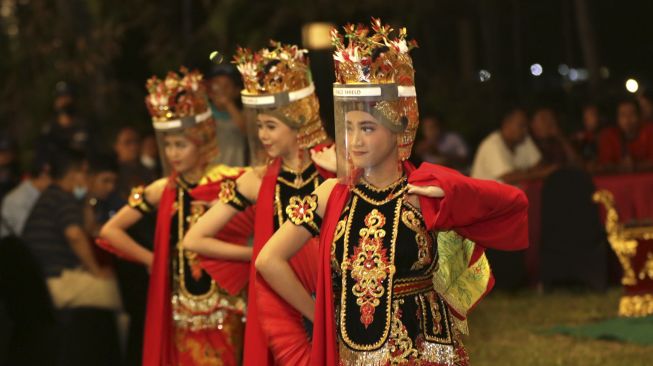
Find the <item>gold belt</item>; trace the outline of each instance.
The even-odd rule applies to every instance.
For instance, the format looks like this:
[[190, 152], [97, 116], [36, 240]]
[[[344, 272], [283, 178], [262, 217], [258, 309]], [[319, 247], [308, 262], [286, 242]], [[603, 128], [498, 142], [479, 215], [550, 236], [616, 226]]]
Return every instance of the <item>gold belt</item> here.
[[434, 290], [433, 289], [432, 275], [428, 274], [430, 275], [423, 277], [417, 277], [401, 279], [396, 279], [393, 285], [393, 297], [404, 297], [418, 294]]

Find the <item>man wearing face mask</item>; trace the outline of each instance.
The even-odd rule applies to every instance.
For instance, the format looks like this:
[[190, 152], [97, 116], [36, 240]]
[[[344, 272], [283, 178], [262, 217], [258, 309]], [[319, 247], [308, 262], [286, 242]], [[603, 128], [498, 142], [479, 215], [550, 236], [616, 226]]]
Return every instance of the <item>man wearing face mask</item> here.
[[53, 158], [50, 171], [53, 183], [45, 189], [37, 201], [25, 224], [23, 239], [41, 266], [54, 304], [57, 309], [88, 307], [116, 310], [120, 308], [120, 299], [116, 283], [110, 270], [99, 265], [94, 255], [89, 237], [84, 228], [83, 210], [80, 200], [85, 196], [87, 189], [86, 162], [76, 153], [69, 151], [59, 151]]

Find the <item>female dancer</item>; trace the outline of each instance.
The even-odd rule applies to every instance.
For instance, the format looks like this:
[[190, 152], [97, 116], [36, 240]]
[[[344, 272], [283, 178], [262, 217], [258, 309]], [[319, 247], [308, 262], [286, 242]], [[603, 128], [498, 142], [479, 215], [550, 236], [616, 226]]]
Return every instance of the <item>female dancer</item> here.
[[[203, 365], [207, 364], [238, 365], [241, 352], [245, 301], [239, 294], [229, 294], [201, 268], [199, 255], [182, 248], [181, 241], [188, 229], [194, 224], [205, 209], [204, 201], [215, 200], [219, 192], [219, 182], [226, 177], [235, 177], [243, 173], [242, 169], [210, 164], [218, 153], [214, 125], [200, 73], [182, 68], [180, 74], [170, 72], [164, 80], [153, 77], [147, 81], [148, 94], [146, 101], [156, 133], [165, 156], [164, 166], [172, 171], [168, 177], [158, 180], [146, 187], [133, 188], [128, 203], [102, 228], [101, 236], [114, 252], [141, 263], [151, 271], [143, 348], [143, 366], [176, 365]], [[153, 210], [158, 210], [154, 249], [153, 253], [139, 245], [125, 231]], [[239, 227], [232, 227], [223, 240], [244, 245], [250, 233], [247, 218], [242, 216]], [[248, 259], [252, 250], [242, 245], [238, 248], [240, 258]]]
[[[245, 88], [241, 95], [249, 125], [251, 150], [255, 168], [236, 179], [222, 182], [221, 202], [212, 207], [188, 234], [183, 244], [186, 248], [206, 256], [224, 259], [247, 260], [233, 255], [233, 251], [241, 248], [213, 239], [214, 234], [230, 221], [233, 215], [248, 206], [255, 204], [255, 233], [252, 259], [256, 258], [263, 245], [284, 222], [298, 220], [298, 213], [315, 204], [310, 193], [333, 174], [317, 166], [308, 156], [309, 150], [313, 159], [334, 150], [321, 150], [321, 144], [326, 138], [319, 115], [319, 106], [311, 80], [306, 51], [294, 46], [272, 42], [270, 47], [256, 53], [240, 48], [234, 60], [243, 77]], [[269, 365], [275, 363], [289, 365], [307, 364], [310, 355], [309, 338], [300, 314], [281, 299], [260, 280], [252, 266], [249, 282], [244, 361], [245, 365]], [[303, 288], [305, 293], [314, 292], [316, 280], [317, 256], [317, 240], [312, 240], [290, 261], [297, 285]]]
[[[406, 30], [402, 28], [397, 39], [389, 37], [392, 29], [373, 18], [372, 30], [358, 26], [345, 26], [348, 45], [334, 29], [336, 80], [334, 87], [339, 180], [332, 179], [325, 182], [314, 193], [318, 204], [305, 211], [303, 219], [286, 223], [268, 242], [257, 259], [256, 266], [270, 286], [314, 323], [311, 365], [466, 365], [469, 361], [458, 334], [466, 331], [466, 313], [494, 284], [481, 246], [503, 249], [521, 249], [527, 242], [525, 195], [517, 189], [497, 183], [472, 180], [446, 168], [426, 163], [417, 170], [406, 161], [410, 153], [418, 121], [412, 61], [408, 53], [415, 43], [405, 41]], [[309, 237], [320, 233], [320, 261], [316, 302], [297, 283], [287, 262]]]

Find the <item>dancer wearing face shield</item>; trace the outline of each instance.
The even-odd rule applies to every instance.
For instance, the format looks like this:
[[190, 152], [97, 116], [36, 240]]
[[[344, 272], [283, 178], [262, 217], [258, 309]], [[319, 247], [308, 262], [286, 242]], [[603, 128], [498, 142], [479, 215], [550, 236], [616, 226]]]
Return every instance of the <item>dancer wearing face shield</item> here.
[[[143, 264], [151, 271], [149, 286], [143, 350], [143, 366], [176, 365], [188, 366], [209, 364], [236, 365], [240, 363], [244, 325], [245, 305], [244, 294], [213, 278], [202, 267], [201, 256], [182, 247], [181, 242], [187, 231], [195, 225], [210, 203], [219, 197], [222, 179], [236, 178], [244, 173], [244, 169], [213, 164], [218, 152], [215, 128], [199, 72], [182, 69], [180, 73], [170, 72], [163, 80], [155, 77], [148, 80], [146, 101], [164, 158], [163, 165], [169, 175], [145, 187], [137, 187], [132, 190], [128, 202], [102, 229], [99, 244], [121, 256]], [[241, 258], [248, 258], [252, 250], [246, 246], [251, 230], [252, 212], [245, 212], [217, 235], [217, 240], [230, 241]], [[154, 250], [150, 251], [137, 243], [125, 231], [145, 216], [157, 214]], [[247, 277], [247, 271], [234, 264], [224, 263], [235, 276]]]
[[[314, 323], [311, 365], [467, 365], [469, 361], [460, 335], [467, 332], [466, 313], [492, 288], [493, 280], [483, 249], [517, 250], [527, 246], [527, 200], [522, 192], [510, 186], [467, 178], [452, 170], [432, 164], [422, 164], [417, 170], [408, 161], [418, 123], [418, 116], [413, 67], [409, 52], [416, 44], [406, 41], [406, 29], [400, 29], [396, 37], [391, 37], [392, 29], [373, 18], [371, 29], [351, 25], [345, 27], [347, 41], [334, 29], [336, 81], [334, 85], [338, 179], [327, 180], [315, 191], [318, 203], [305, 213], [306, 221], [285, 223], [266, 244], [256, 261], [256, 266], [270, 286]], [[320, 234], [320, 264], [315, 302], [296, 284], [287, 262], [307, 239]]]
[[[299, 223], [307, 220], [302, 214], [316, 205], [316, 198], [312, 193], [324, 180], [335, 175], [335, 154], [333, 148], [325, 146], [326, 135], [319, 116], [319, 104], [314, 92], [306, 51], [294, 46], [271, 41], [271, 46], [256, 52], [239, 48], [234, 61], [242, 75], [245, 87], [242, 93], [242, 101], [245, 108], [253, 166], [252, 170], [233, 180], [224, 182], [220, 202], [210, 209], [200, 222], [189, 233], [184, 243], [187, 248], [207, 256], [221, 259], [246, 260], [232, 256], [229, 244], [216, 241], [211, 237], [239, 212], [255, 204], [255, 236], [251, 259], [255, 260], [264, 243], [287, 221]], [[248, 288], [248, 309], [245, 340], [244, 365], [308, 365], [310, 353], [310, 335], [301, 314], [272, 291], [251, 267]], [[318, 239], [307, 238], [305, 245], [289, 262], [297, 284], [309, 298], [315, 290], [317, 267]], [[214, 276], [227, 279], [231, 275], [217, 267], [212, 272]], [[314, 160], [332, 161], [330, 171], [316, 164]]]

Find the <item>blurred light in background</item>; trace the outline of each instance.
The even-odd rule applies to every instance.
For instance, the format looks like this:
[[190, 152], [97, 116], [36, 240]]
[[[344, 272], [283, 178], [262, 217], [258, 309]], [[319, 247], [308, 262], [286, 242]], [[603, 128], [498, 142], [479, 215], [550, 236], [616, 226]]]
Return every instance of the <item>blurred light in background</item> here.
[[577, 69], [573, 69], [572, 67], [569, 72], [569, 79], [572, 81], [578, 81], [579, 79], [579, 74]]
[[13, 15], [13, 9], [14, 5], [13, 1], [5, 0], [4, 0], [0, 2], [0, 16], [4, 18], [6, 18]]
[[569, 74], [570, 70], [569, 66], [565, 64], [560, 64], [558, 68], [558, 71], [561, 76], [566, 76]]
[[209, 56], [210, 61], [215, 64], [221, 64], [224, 60], [224, 56], [218, 51], [216, 50], [212, 52], [211, 53]]
[[[14, 0], [0, 0], [0, 27], [10, 38], [17, 36], [19, 32], [18, 21], [16, 14], [17, 2]], [[21, 1], [21, 4], [26, 3], [25, 1]]]
[[635, 93], [637, 92], [639, 88], [639, 84], [637, 81], [637, 80], [631, 78], [627, 80], [625, 84], [626, 89], [631, 93]]
[[570, 81], [575, 82], [579, 82], [588, 80], [589, 76], [589, 73], [587, 69], [583, 68], [570, 68], [567, 76]]
[[492, 75], [491, 74], [488, 70], [482, 69], [481, 69], [478, 74], [479, 80], [481, 82], [485, 82], [490, 80]]
[[530, 71], [533, 76], [538, 76], [542, 75], [543, 71], [543, 70], [542, 66], [538, 63], [537, 63], [530, 65]]
[[311, 50], [324, 50], [332, 48], [330, 33], [331, 29], [335, 27], [334, 23], [320, 22], [316, 22], [314, 23], [308, 23], [302, 27], [302, 42], [304, 47]]

